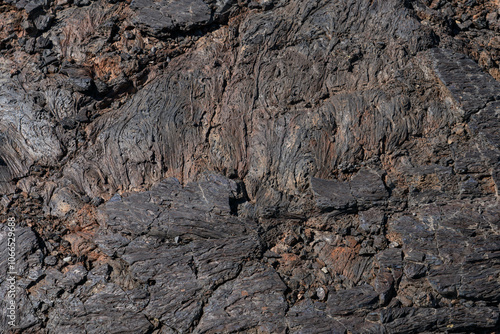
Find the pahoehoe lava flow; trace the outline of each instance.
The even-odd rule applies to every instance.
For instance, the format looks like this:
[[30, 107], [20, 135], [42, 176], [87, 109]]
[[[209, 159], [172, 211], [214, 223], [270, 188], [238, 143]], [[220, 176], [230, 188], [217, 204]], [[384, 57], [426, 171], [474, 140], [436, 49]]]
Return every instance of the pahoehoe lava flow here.
[[500, 0], [0, 0], [0, 333], [65, 334], [276, 333], [500, 333]]

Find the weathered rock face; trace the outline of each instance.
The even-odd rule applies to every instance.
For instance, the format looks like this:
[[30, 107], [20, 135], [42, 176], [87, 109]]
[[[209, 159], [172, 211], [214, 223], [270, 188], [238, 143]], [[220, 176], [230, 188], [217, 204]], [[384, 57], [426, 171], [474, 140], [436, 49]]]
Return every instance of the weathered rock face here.
[[0, 226], [0, 260], [1, 332], [45, 333], [348, 333], [495, 332], [500, 326], [500, 212], [498, 200], [500, 183], [500, 30], [498, 1], [263, 0], [259, 1], [96, 0], [22, 1], [11, 0], [0, 3], [0, 180], [2, 219], [16, 217], [16, 325], [8, 324], [8, 225]]

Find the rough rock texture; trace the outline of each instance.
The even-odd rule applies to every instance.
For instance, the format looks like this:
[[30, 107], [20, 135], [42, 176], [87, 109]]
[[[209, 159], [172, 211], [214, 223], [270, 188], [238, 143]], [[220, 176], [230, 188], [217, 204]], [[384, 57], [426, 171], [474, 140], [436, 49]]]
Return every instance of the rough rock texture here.
[[[0, 3], [0, 266], [0, 333], [337, 333], [497, 333], [500, 329], [500, 2], [484, 0], [431, 1], [427, 0], [239, 0], [126, 0], [6, 0]], [[8, 324], [8, 217], [16, 217], [16, 325]]]

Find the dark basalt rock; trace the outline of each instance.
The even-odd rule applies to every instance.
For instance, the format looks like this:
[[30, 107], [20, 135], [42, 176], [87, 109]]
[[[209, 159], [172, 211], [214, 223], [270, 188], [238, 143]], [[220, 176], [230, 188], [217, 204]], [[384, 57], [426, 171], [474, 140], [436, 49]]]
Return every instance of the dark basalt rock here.
[[357, 207], [361, 209], [366, 209], [372, 206], [382, 204], [383, 200], [387, 199], [389, 195], [380, 177], [373, 171], [363, 169], [354, 175], [350, 182], [329, 181], [316, 178], [311, 178], [311, 188], [315, 197], [317, 209], [326, 210], [338, 210], [345, 211]]
[[[325, 312], [331, 316], [347, 315], [365, 309], [376, 308], [378, 305], [378, 295], [371, 286], [367, 285], [368, 286], [360, 286], [350, 289], [333, 293], [330, 294], [328, 300], [326, 307]], [[346, 301], [350, 301], [347, 304]]]
[[42, 32], [47, 31], [54, 19], [54, 17], [50, 15], [38, 15], [34, 20], [34, 24], [37, 29]]
[[[500, 89], [498, 11], [495, 1], [263, 0], [259, 1], [169, 0], [24, 1], [7, 0], [0, 4], [0, 303], [0, 332], [38, 333], [430, 333], [455, 332], [494, 333], [500, 326], [500, 206]], [[9, 287], [6, 218], [16, 217], [16, 325], [9, 325], [6, 311]]]
[[356, 199], [352, 196], [350, 187], [348, 182], [333, 181], [318, 179], [320, 178], [311, 178], [311, 188], [316, 199], [316, 204], [319, 209], [324, 210], [346, 210], [356, 206]]
[[357, 200], [358, 204], [361, 208], [365, 208], [381, 204], [380, 202], [388, 198], [388, 193], [379, 175], [378, 175], [373, 171], [362, 169], [351, 179], [350, 184], [351, 190], [353, 195]]
[[488, 102], [500, 99], [500, 84], [490, 76], [481, 71], [475, 62], [463, 55], [454, 53], [451, 50], [433, 49], [434, 65], [438, 76], [450, 91], [454, 98], [462, 109], [463, 117], [467, 119], [472, 114], [484, 108]]
[[172, 32], [176, 30], [188, 30], [205, 25], [211, 22], [212, 18], [212, 13], [208, 5], [201, 0], [191, 0], [187, 1], [171, 0], [162, 1], [142, 0], [134, 0], [130, 3], [130, 7], [137, 12], [134, 20], [136, 24], [144, 28], [152, 35], [158, 35], [165, 33]]

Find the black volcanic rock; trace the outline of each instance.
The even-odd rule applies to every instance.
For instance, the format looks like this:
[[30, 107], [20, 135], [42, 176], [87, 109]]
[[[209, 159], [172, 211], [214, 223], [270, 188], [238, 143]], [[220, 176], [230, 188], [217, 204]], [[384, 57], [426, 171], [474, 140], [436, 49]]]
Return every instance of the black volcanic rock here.
[[130, 5], [137, 13], [135, 20], [137, 24], [144, 27], [153, 35], [161, 34], [162, 32], [173, 31], [177, 29], [184, 30], [189, 30], [194, 27], [204, 25], [209, 23], [211, 19], [211, 9], [201, 0], [179, 1], [175, 0], [169, 1], [133, 0]]
[[332, 209], [341, 210], [341, 209], [345, 210], [356, 205], [356, 200], [352, 195], [349, 183], [336, 181], [324, 180], [317, 178], [311, 178], [311, 189], [316, 199], [316, 204], [318, 208], [325, 210]]
[[[0, 3], [0, 247], [0, 333], [431, 333], [454, 332], [494, 333], [500, 326], [500, 217], [499, 200], [500, 174], [500, 41], [498, 37], [498, 5], [495, 1], [257, 0], [13, 1]], [[8, 227], [5, 223], [9, 217], [16, 217], [16, 326], [8, 324]]]

